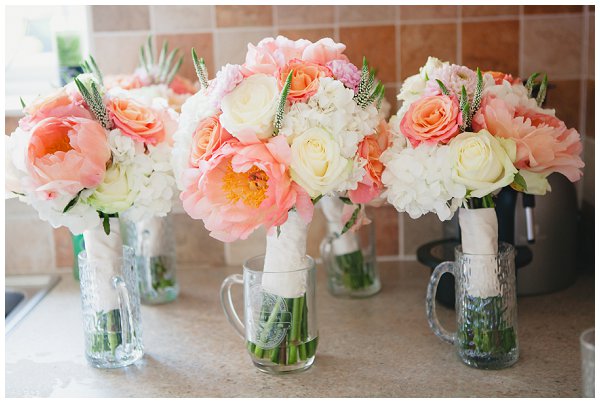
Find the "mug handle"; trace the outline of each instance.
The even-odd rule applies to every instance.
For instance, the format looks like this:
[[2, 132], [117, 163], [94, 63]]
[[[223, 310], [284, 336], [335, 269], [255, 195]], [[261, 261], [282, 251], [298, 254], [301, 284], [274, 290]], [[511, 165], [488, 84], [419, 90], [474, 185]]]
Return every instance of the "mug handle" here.
[[113, 286], [117, 292], [119, 308], [121, 313], [121, 320], [122, 342], [123, 346], [129, 350], [132, 339], [132, 332], [134, 328], [133, 324], [132, 309], [131, 310], [130, 296], [125, 282], [120, 276], [114, 276], [112, 279]]
[[234, 307], [231, 295], [231, 287], [235, 284], [243, 285], [243, 276], [239, 274], [235, 274], [227, 277], [223, 282], [220, 289], [220, 301], [226, 317], [229, 322], [241, 337], [245, 339], [245, 327], [243, 323], [240, 319]]
[[435, 335], [442, 339], [442, 340], [451, 344], [454, 344], [456, 339], [456, 333], [450, 333], [440, 325], [436, 312], [435, 305], [435, 300], [437, 289], [441, 276], [445, 273], [449, 273], [455, 276], [454, 266], [454, 262], [443, 262], [436, 266], [432, 274], [427, 288], [426, 307], [426, 312], [429, 325]]

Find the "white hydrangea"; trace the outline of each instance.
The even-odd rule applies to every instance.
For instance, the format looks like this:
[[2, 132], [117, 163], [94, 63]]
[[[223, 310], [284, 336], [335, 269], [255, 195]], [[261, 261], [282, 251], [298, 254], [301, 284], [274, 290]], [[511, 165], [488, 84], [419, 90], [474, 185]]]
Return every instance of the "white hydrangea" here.
[[316, 93], [305, 103], [294, 103], [284, 116], [283, 125], [280, 134], [288, 137], [289, 143], [296, 136], [304, 132], [310, 128], [319, 126], [334, 134], [336, 141], [339, 144], [343, 158], [353, 158], [356, 154], [358, 145], [364, 137], [373, 133], [379, 121], [377, 108], [372, 104], [363, 110], [353, 99], [355, 92], [345, 87], [340, 81], [326, 77], [319, 80], [319, 87]]
[[177, 185], [180, 190], [183, 190], [182, 177], [183, 171], [187, 168], [192, 145], [192, 139], [200, 121], [206, 118], [217, 114], [218, 109], [214, 107], [206, 90], [202, 90], [190, 97], [183, 104], [181, 113], [179, 117], [179, 124], [177, 130], [174, 134], [174, 144], [172, 152], [172, 164]]
[[27, 147], [32, 133], [25, 131], [18, 127], [10, 136], [4, 136], [5, 144], [5, 190], [6, 188], [5, 198], [17, 197], [17, 193], [24, 193], [23, 184], [27, 177], [27, 170], [25, 164]]
[[92, 190], [84, 190], [80, 196], [80, 201], [65, 213], [63, 213], [64, 208], [70, 201], [69, 196], [59, 196], [51, 201], [46, 200], [42, 200], [33, 196], [27, 198], [28, 204], [35, 208], [38, 213], [40, 219], [46, 221], [55, 228], [63, 226], [67, 227], [73, 234], [80, 234], [99, 225], [100, 221], [98, 213], [95, 209], [86, 203], [85, 200], [92, 192]]
[[168, 144], [162, 143], [156, 146], [148, 145], [148, 152], [137, 154], [128, 166], [129, 174], [133, 176], [133, 181], [137, 194], [134, 200], [133, 205], [128, 211], [127, 214], [130, 219], [135, 221], [150, 216], [165, 216], [171, 209], [173, 198], [175, 194], [175, 181], [172, 170], [171, 163], [171, 150]]
[[383, 153], [381, 159], [386, 168], [382, 175], [382, 181], [386, 189], [384, 196], [398, 211], [408, 213], [411, 218], [415, 219], [430, 212], [435, 212], [441, 220], [448, 220], [460, 206], [466, 193], [465, 187], [454, 182], [451, 177], [450, 163], [448, 157], [448, 147], [439, 147], [424, 143], [415, 148], [410, 147], [410, 145], [402, 146], [403, 139], [398, 138], [394, 140], [394, 146]]

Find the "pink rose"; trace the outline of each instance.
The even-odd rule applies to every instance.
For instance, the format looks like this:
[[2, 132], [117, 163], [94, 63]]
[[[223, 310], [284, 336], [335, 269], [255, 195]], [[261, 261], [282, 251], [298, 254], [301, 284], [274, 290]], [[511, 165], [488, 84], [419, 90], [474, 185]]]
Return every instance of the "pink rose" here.
[[179, 75], [175, 75], [173, 79], [169, 85], [169, 88], [176, 94], [186, 94], [191, 95], [196, 93], [197, 89], [193, 82], [188, 79]]
[[349, 59], [343, 53], [346, 47], [343, 43], [337, 43], [330, 38], [323, 38], [318, 41], [307, 46], [302, 53], [302, 60], [317, 63], [325, 66], [329, 62], [335, 60], [343, 60], [347, 61]]
[[83, 118], [63, 118], [51, 117], [38, 122], [32, 130], [27, 152], [26, 166], [31, 178], [34, 189], [42, 194], [45, 199], [54, 199], [58, 194], [74, 196], [83, 189], [96, 187], [103, 180], [106, 169], [106, 165], [112, 155], [108, 144], [106, 131], [97, 121]]
[[367, 161], [365, 168], [366, 172], [363, 178], [358, 184], [357, 189], [348, 191], [348, 194], [351, 201], [356, 204], [363, 204], [368, 203], [380, 195], [383, 188], [381, 177], [385, 167], [380, 160], [380, 155], [391, 145], [391, 140], [388, 126], [385, 120], [381, 120], [375, 133], [365, 137], [358, 147], [358, 154], [362, 159]]
[[257, 143], [246, 145], [234, 141], [224, 144], [202, 168], [189, 168], [184, 173], [184, 190], [180, 196], [185, 210], [192, 218], [202, 219], [211, 236], [225, 242], [229, 242], [246, 238], [261, 225], [268, 230], [284, 223], [288, 217], [288, 212], [293, 206], [307, 223], [312, 218], [313, 206], [308, 194], [290, 178], [289, 167], [291, 152], [285, 138], [279, 136], [271, 139], [266, 143]]
[[135, 140], [154, 145], [156, 145], [165, 139], [165, 130], [163, 122], [155, 111], [133, 100], [124, 98], [113, 98], [108, 103], [107, 108], [112, 119], [116, 127], [120, 129], [123, 134], [131, 137]]
[[429, 144], [435, 144], [439, 143], [446, 144], [454, 137], [459, 134], [459, 127], [462, 122], [462, 117], [457, 99], [454, 96], [438, 95], [423, 97], [412, 103], [400, 123], [400, 130], [408, 139], [414, 147], [418, 146], [422, 141]]
[[29, 130], [40, 121], [49, 117], [79, 117], [89, 119], [93, 119], [92, 115], [85, 107], [82, 99], [78, 93], [74, 94], [68, 92], [66, 87], [63, 87], [48, 96], [38, 98], [24, 109], [25, 117], [19, 121], [19, 126], [24, 130]]
[[548, 175], [553, 172], [559, 172], [573, 182], [579, 180], [583, 172], [579, 170], [585, 166], [580, 157], [582, 146], [579, 133], [574, 129], [568, 129], [564, 123], [554, 116], [532, 109], [523, 102], [513, 106], [509, 104], [502, 99], [494, 96], [487, 96], [483, 99], [481, 107], [473, 119], [473, 129], [477, 131], [486, 129], [495, 136], [512, 139], [516, 142], [517, 152], [516, 167], [540, 174]]
[[111, 89], [117, 87], [126, 90], [141, 88], [143, 84], [141, 80], [137, 75], [133, 74], [129, 75], [122, 74], [120, 75], [109, 75], [104, 78], [104, 85], [106, 89]]

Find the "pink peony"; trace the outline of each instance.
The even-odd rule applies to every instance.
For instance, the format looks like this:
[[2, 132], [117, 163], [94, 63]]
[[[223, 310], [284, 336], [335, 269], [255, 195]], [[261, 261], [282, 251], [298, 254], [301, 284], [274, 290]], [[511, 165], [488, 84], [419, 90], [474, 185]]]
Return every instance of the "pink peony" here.
[[276, 75], [279, 69], [284, 67], [291, 59], [300, 59], [304, 50], [312, 42], [302, 39], [294, 41], [280, 35], [276, 39], [270, 38], [266, 38], [262, 40], [256, 45], [248, 44], [248, 50], [243, 68], [243, 72], [245, 76], [260, 73], [271, 75]]
[[352, 89], [356, 94], [361, 76], [361, 72], [355, 65], [348, 61], [337, 59], [339, 60], [334, 60], [327, 63], [327, 67], [329, 67], [333, 73], [333, 75], [336, 79], [340, 81], [348, 88]]
[[337, 43], [330, 38], [323, 38], [318, 41], [307, 46], [302, 53], [302, 60], [316, 63], [324, 65], [334, 60], [342, 60], [346, 61], [349, 59], [343, 53], [346, 47], [343, 43]]
[[439, 143], [446, 144], [454, 137], [459, 134], [459, 125], [462, 124], [462, 117], [459, 106], [458, 101], [455, 96], [437, 95], [423, 97], [412, 103], [400, 123], [400, 129], [402, 133], [411, 143], [414, 148], [423, 142], [430, 144], [435, 144]]
[[574, 129], [568, 129], [564, 122], [553, 116], [531, 108], [525, 102], [515, 105], [511, 105], [502, 99], [489, 94], [483, 99], [481, 107], [475, 116], [473, 122], [473, 127], [476, 131], [486, 129], [495, 136], [514, 139], [517, 146], [517, 156], [515, 164], [517, 168], [546, 175], [555, 172], [559, 172], [573, 182], [579, 180], [582, 174], [580, 170], [584, 165], [580, 157], [582, 146], [579, 133]]
[[84, 188], [93, 188], [102, 182], [111, 153], [105, 130], [97, 121], [83, 118], [63, 118], [51, 117], [38, 122], [32, 130], [27, 152], [26, 164], [34, 189], [42, 194], [45, 199], [54, 199], [58, 194], [74, 196]]
[[375, 133], [365, 137], [358, 147], [358, 154], [362, 159], [368, 161], [365, 167], [366, 172], [363, 178], [358, 184], [357, 189], [348, 191], [348, 194], [351, 201], [356, 204], [363, 204], [368, 203], [378, 196], [383, 189], [381, 177], [385, 168], [380, 159], [381, 154], [391, 145], [391, 137], [389, 132], [389, 128], [385, 120], [381, 120]]
[[82, 99], [78, 93], [69, 93], [65, 87], [63, 87], [46, 97], [40, 97], [33, 102], [24, 109], [25, 116], [19, 122], [19, 126], [24, 130], [29, 130], [42, 120], [51, 117], [79, 117], [89, 119], [93, 119], [92, 115], [85, 107]]
[[184, 173], [184, 190], [180, 196], [185, 210], [192, 218], [202, 219], [211, 236], [225, 242], [229, 242], [246, 238], [261, 225], [269, 230], [286, 222], [289, 210], [294, 206], [302, 218], [308, 223], [312, 218], [313, 204], [307, 193], [290, 178], [289, 169], [291, 158], [291, 149], [282, 135], [271, 139], [267, 142], [244, 145], [236, 141], [227, 142], [213, 154], [212, 158], [198, 169], [187, 169]]

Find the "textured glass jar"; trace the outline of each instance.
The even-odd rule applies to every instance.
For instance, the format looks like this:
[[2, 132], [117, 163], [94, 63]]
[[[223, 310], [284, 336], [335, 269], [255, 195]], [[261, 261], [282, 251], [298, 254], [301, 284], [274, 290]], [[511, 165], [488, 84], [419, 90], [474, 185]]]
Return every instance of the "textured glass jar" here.
[[176, 279], [176, 252], [170, 216], [146, 218], [135, 222], [126, 218], [121, 220], [124, 244], [130, 246], [134, 249], [137, 267], [142, 304], [159, 304], [173, 301], [177, 298], [179, 291], [179, 286]]
[[[517, 309], [514, 247], [506, 243], [500, 243], [497, 255], [476, 255], [463, 253], [460, 245], [455, 248], [455, 262], [444, 262], [436, 267], [429, 282], [426, 301], [427, 314], [430, 326], [434, 333], [446, 342], [454, 344], [460, 357], [465, 364], [476, 368], [497, 369], [508, 367], [517, 362], [519, 355], [517, 332]], [[450, 333], [440, 326], [435, 310], [435, 295], [440, 276], [445, 273], [451, 273], [455, 278], [455, 303], [457, 326], [457, 333]]]
[[362, 226], [355, 232], [349, 231], [341, 235], [330, 229], [335, 228], [336, 223], [328, 223], [329, 233], [320, 245], [321, 258], [326, 269], [328, 278], [328, 290], [333, 296], [356, 297], [367, 297], [375, 294], [381, 290], [381, 283], [377, 272], [375, 239], [375, 225], [373, 221], [370, 223]]
[[582, 365], [582, 397], [591, 398], [595, 397], [595, 332], [594, 327], [583, 332], [580, 337], [580, 345]]
[[[247, 349], [255, 366], [263, 372], [276, 374], [302, 371], [308, 369], [314, 362], [318, 341], [318, 334], [315, 287], [316, 283], [316, 268], [313, 259], [306, 255], [306, 265], [293, 271], [283, 272], [263, 272], [264, 255], [247, 260], [244, 265], [243, 277], [238, 274], [227, 277], [220, 288], [221, 303], [228, 320], [246, 342]], [[299, 286], [301, 295], [288, 298], [277, 295], [270, 291], [267, 284], [279, 284], [290, 281]], [[239, 319], [232, 302], [231, 287], [235, 284], [243, 284], [244, 292], [244, 323]]]
[[133, 250], [127, 246], [123, 246], [123, 257], [98, 261], [88, 259], [87, 252], [83, 250], [78, 256], [86, 357], [91, 365], [100, 368], [115, 368], [129, 365], [136, 361], [143, 356], [142, 334], [138, 283]]

